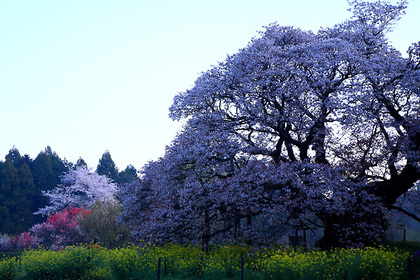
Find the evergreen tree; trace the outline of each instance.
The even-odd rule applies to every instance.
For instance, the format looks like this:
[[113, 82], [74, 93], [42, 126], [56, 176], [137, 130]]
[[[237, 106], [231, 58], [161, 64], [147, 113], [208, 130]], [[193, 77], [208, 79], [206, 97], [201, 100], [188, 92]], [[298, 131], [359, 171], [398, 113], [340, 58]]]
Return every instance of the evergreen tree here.
[[17, 148], [13, 147], [5, 157], [5, 160], [8, 161], [12, 162], [15, 167], [17, 168], [22, 162], [22, 158], [20, 154], [20, 153]]
[[20, 221], [22, 229], [18, 232], [29, 230], [28, 229], [33, 225], [34, 219], [33, 213], [35, 210], [34, 200], [36, 192], [34, 181], [30, 168], [27, 163], [22, 161], [22, 164], [17, 168], [20, 190], [19, 197], [17, 198], [20, 202], [16, 208], [16, 221]]
[[118, 173], [118, 175], [116, 183], [120, 185], [123, 184], [131, 182], [135, 179], [138, 178], [137, 175], [137, 171], [134, 166], [130, 164], [130, 165], [127, 166], [126, 169]]
[[0, 211], [1, 215], [0, 226], [0, 232], [5, 233], [15, 233], [15, 226], [16, 224], [12, 217], [13, 211], [16, 206], [17, 201], [14, 200], [15, 193], [18, 188], [18, 174], [16, 169], [11, 161], [7, 161], [2, 164], [2, 167], [0, 177], [1, 193], [2, 191], [3, 200], [0, 207], [4, 209], [4, 211]]
[[111, 179], [115, 182], [117, 181], [118, 174], [118, 170], [111, 156], [109, 151], [105, 151], [102, 156], [97, 166], [96, 173], [100, 175], [104, 175]]
[[[64, 172], [68, 171], [68, 168], [58, 155], [48, 146], [44, 151], [40, 152], [32, 163], [31, 168], [32, 174], [34, 178], [34, 182], [36, 190], [34, 201], [34, 209], [35, 211], [46, 206], [49, 200], [42, 193], [42, 191], [48, 191], [54, 189], [60, 182], [61, 177]], [[44, 218], [39, 215], [35, 217], [37, 223], [44, 221]]]
[[28, 166], [29, 167], [33, 166], [32, 165], [33, 160], [32, 160], [28, 154], [26, 154], [22, 157], [22, 161], [26, 163]]
[[9, 152], [4, 163], [1, 164], [0, 173], [0, 210], [0, 232], [16, 234], [29, 229], [33, 222], [33, 200], [35, 192], [35, 188], [33, 178], [29, 167], [27, 163], [23, 161], [17, 149], [13, 148]]
[[6, 167], [4, 162], [0, 161], [0, 233], [4, 233], [7, 226], [6, 224], [9, 219], [8, 196], [9, 190], [9, 186], [6, 182]]
[[85, 162], [83, 158], [79, 157], [79, 158], [76, 163], [74, 167], [75, 168], [85, 166], [83, 167], [87, 167], [87, 163]]
[[50, 158], [46, 154], [41, 152], [38, 155], [33, 162], [31, 168], [34, 179], [34, 183], [37, 191], [35, 201], [36, 207], [40, 208], [46, 205], [47, 199], [42, 195], [42, 191], [52, 190], [59, 182], [58, 177], [57, 179], [53, 170]]
[[72, 165], [72, 164], [67, 162], [67, 160], [63, 160], [59, 157], [57, 153], [53, 151], [52, 150], [50, 146], [47, 146], [44, 152], [50, 159], [52, 168], [56, 178], [60, 181], [60, 177], [71, 168], [68, 167]]

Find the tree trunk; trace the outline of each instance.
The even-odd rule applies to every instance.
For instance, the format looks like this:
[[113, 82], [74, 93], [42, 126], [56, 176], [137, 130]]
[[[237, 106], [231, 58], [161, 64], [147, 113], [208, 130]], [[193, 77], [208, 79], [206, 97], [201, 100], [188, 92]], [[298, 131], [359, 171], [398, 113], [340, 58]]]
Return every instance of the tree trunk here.
[[204, 232], [202, 238], [202, 250], [206, 252], [208, 252], [209, 248], [210, 238], [211, 229], [210, 228], [210, 218], [208, 209], [206, 208], [204, 212], [205, 216], [204, 218], [205, 220], [205, 225]]
[[364, 214], [355, 216], [349, 212], [341, 215], [331, 215], [327, 217], [324, 217], [324, 236], [319, 241], [317, 245], [321, 248], [327, 250], [334, 248], [364, 247], [369, 246], [378, 246], [383, 240], [386, 227], [386, 221], [384, 218], [384, 213], [379, 212], [377, 213], [361, 213]]
[[[252, 228], [252, 222], [251, 211], [249, 211], [249, 213], [247, 217], [247, 226], [248, 234], [251, 234]], [[247, 245], [252, 246], [253, 242], [252, 241], [252, 236], [248, 236], [246, 241]]]

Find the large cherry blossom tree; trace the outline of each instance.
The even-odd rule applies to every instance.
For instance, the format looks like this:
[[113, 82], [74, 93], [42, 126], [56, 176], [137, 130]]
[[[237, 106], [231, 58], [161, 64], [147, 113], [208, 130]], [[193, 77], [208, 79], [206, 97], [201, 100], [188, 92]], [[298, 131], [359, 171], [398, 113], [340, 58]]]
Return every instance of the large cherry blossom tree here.
[[185, 123], [184, 128], [167, 148], [163, 157], [143, 167], [141, 179], [122, 189], [123, 212], [120, 218], [130, 225], [134, 239], [159, 243], [201, 241], [205, 247], [209, 242], [225, 240], [253, 243], [275, 242], [286, 226], [310, 229], [320, 227], [324, 228], [324, 236], [318, 244], [326, 248], [333, 246], [364, 246], [381, 241], [384, 235], [384, 215], [390, 208], [399, 209], [395, 203], [400, 196], [410, 191], [415, 191], [420, 179], [420, 42], [409, 47], [407, 59], [389, 44], [385, 36], [404, 12], [407, 2], [403, 0], [394, 5], [386, 1], [368, 2], [355, 0], [349, 2], [353, 14], [352, 18], [331, 28], [321, 29], [317, 33], [271, 24], [244, 48], [201, 75], [192, 88], [177, 95], [170, 109], [170, 116]]

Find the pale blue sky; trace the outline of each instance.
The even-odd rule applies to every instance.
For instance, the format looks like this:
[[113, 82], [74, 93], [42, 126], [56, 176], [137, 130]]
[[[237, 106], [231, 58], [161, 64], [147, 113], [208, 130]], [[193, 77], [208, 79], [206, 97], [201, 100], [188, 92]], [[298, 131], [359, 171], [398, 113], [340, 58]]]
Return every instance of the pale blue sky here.
[[[44, 0], [0, 0], [0, 160], [14, 145], [23, 154], [28, 154], [33, 158], [48, 145], [62, 157], [74, 162], [82, 156], [90, 167], [96, 167], [99, 159], [105, 150], [109, 150], [120, 170], [130, 163], [139, 168], [149, 160], [154, 160], [163, 154], [165, 145], [169, 144], [181, 126], [168, 118], [168, 109], [175, 94], [191, 87], [201, 71], [205, 71], [246, 45], [264, 26], [276, 21], [281, 25], [292, 25], [307, 30], [318, 30], [320, 26], [331, 26], [349, 17], [347, 0], [214, 0], [210, 1], [188, 0], [167, 1], [163, 0], [146, 1], [142, 0], [74, 0], [70, 1]], [[398, 24], [390, 37], [395, 47], [404, 53], [412, 42], [420, 41], [420, 0], [411, 0], [406, 15]]]

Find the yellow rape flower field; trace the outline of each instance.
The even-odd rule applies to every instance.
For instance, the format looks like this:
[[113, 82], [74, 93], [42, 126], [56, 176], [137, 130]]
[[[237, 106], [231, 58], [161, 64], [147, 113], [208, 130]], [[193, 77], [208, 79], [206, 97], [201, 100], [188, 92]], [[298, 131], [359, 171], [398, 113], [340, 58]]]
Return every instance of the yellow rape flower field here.
[[136, 279], [196, 279], [263, 279], [387, 279], [391, 280], [402, 279], [409, 279], [407, 267], [408, 253], [400, 250], [390, 250], [383, 248], [349, 249], [338, 249], [330, 251], [308, 251], [288, 249], [283, 247], [267, 249], [258, 249], [250, 247], [234, 245], [226, 246], [216, 246], [206, 253], [201, 251], [200, 247], [173, 245], [160, 247], [148, 246], [142, 248], [131, 246], [115, 249], [108, 249], [97, 246], [78, 246], [68, 247], [59, 251], [53, 251], [44, 249], [28, 250], [18, 257], [7, 257], [0, 260], [0, 279]]

